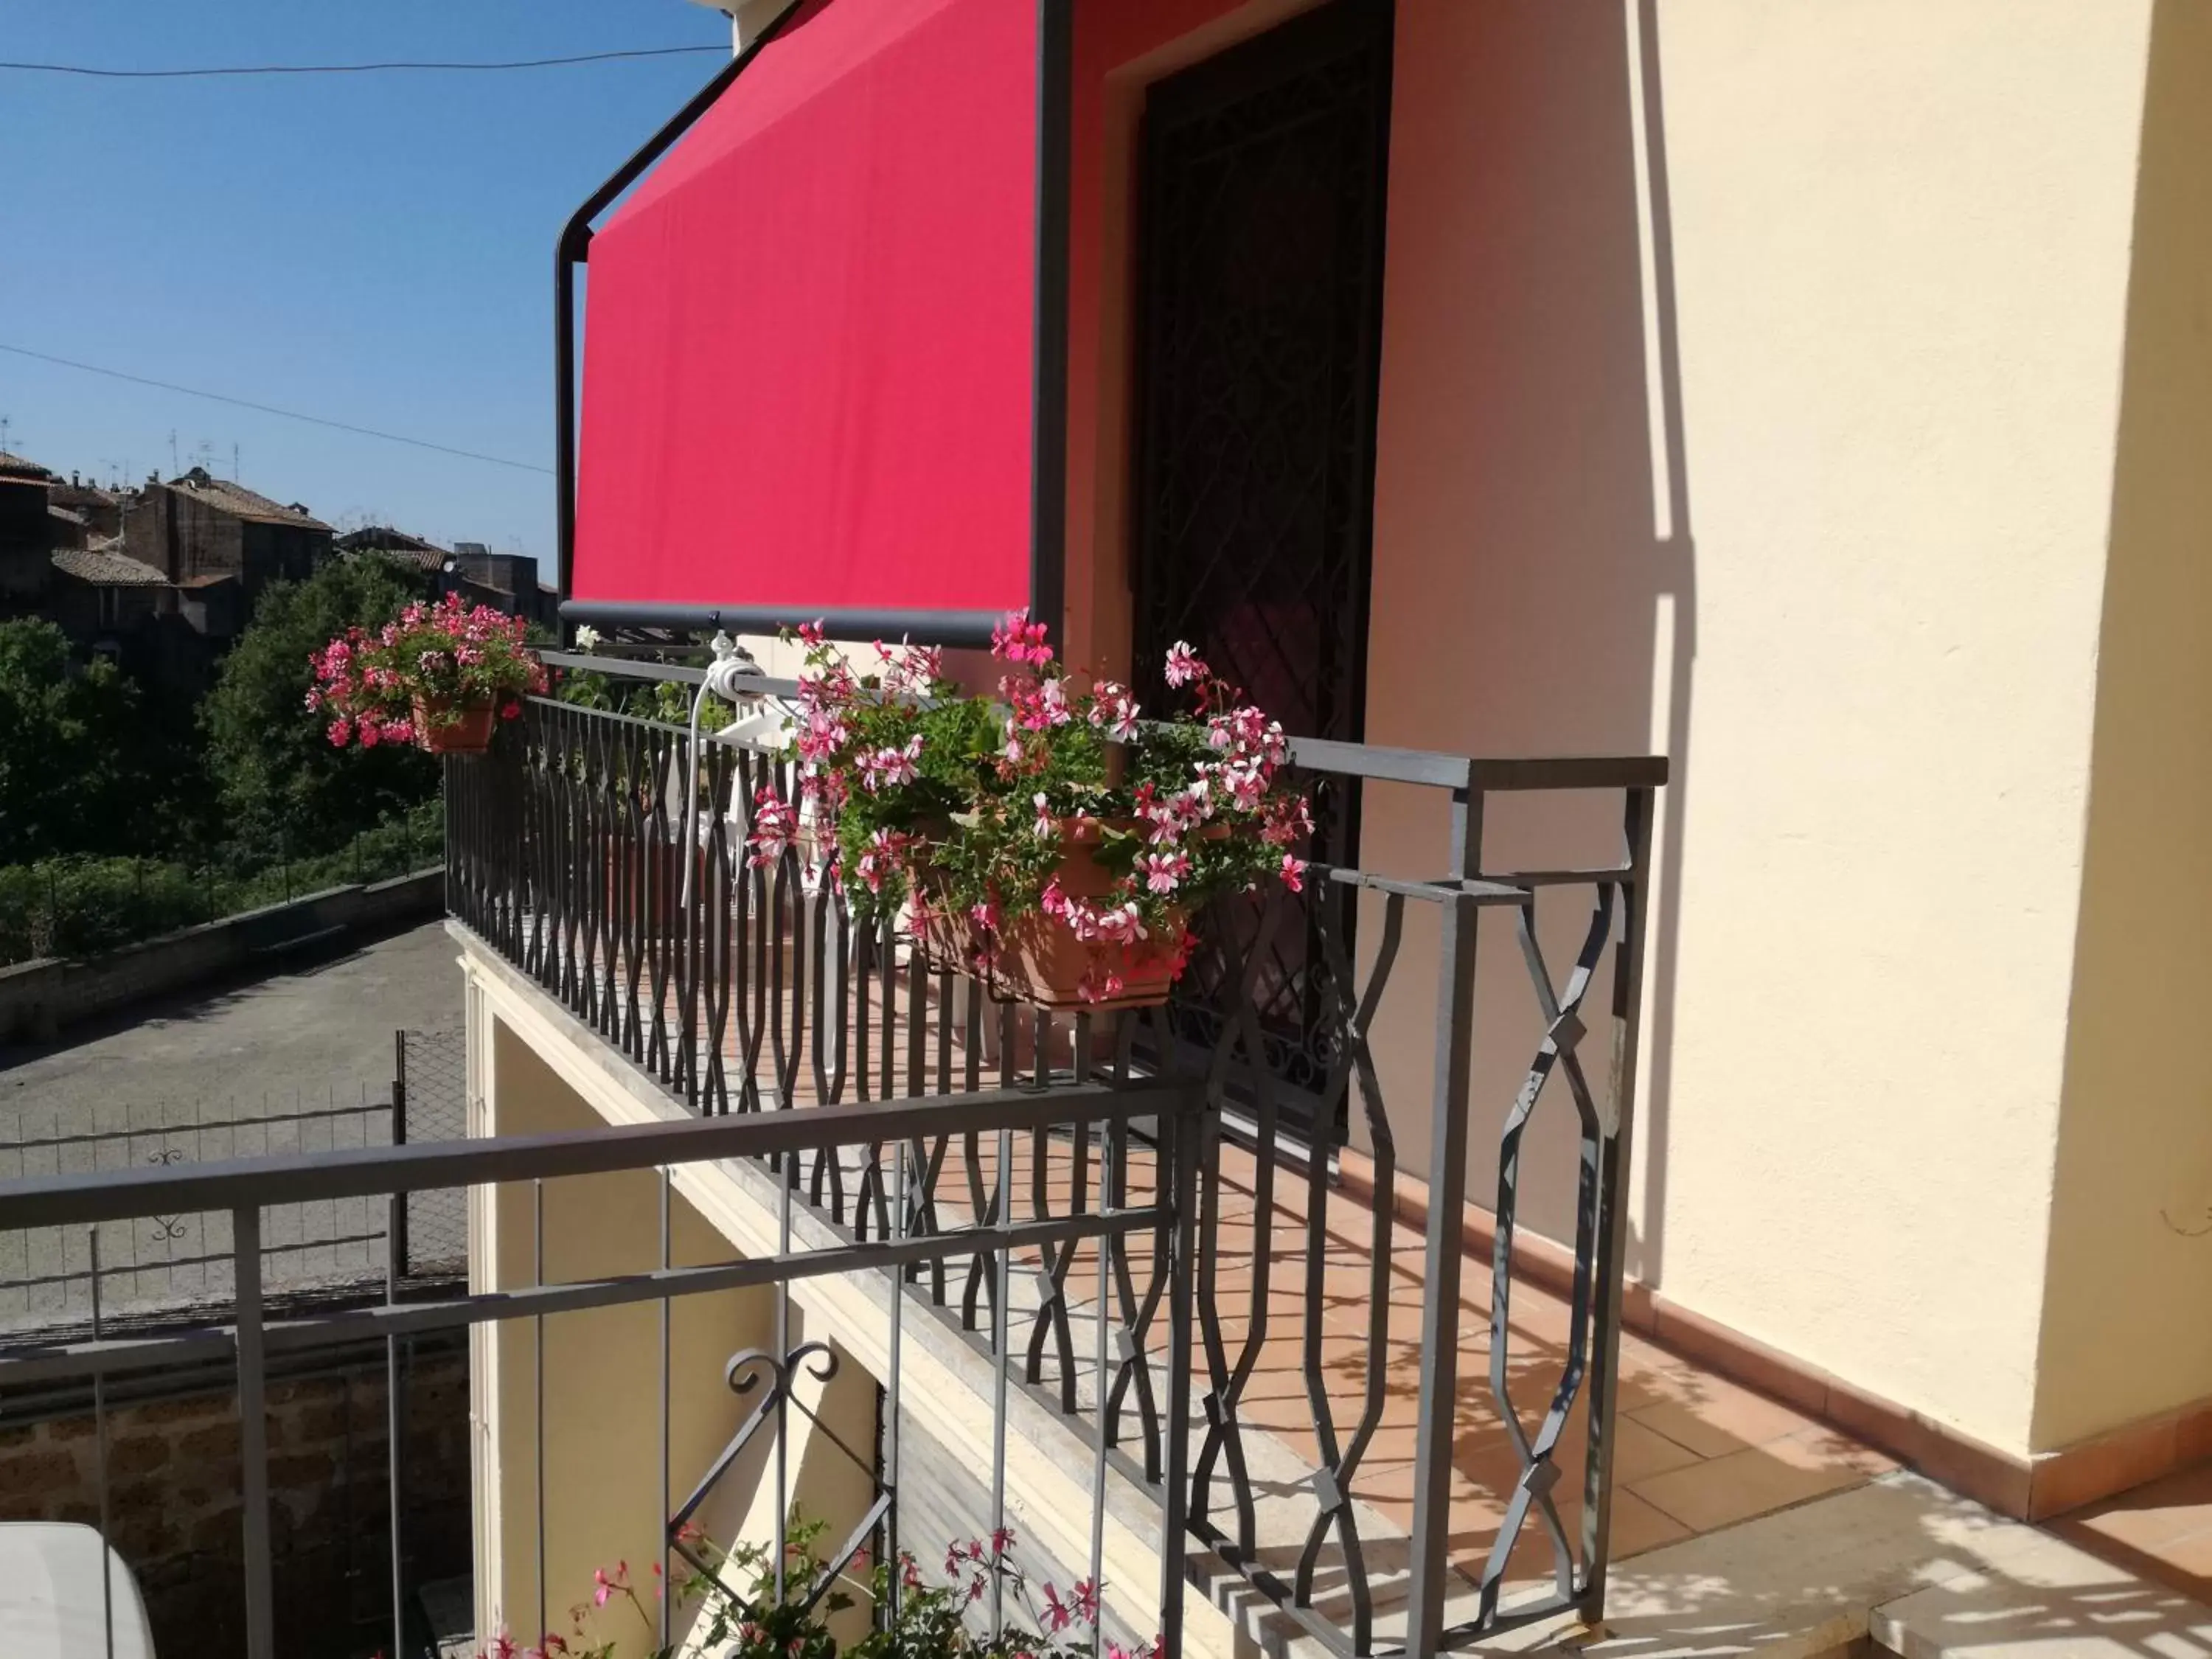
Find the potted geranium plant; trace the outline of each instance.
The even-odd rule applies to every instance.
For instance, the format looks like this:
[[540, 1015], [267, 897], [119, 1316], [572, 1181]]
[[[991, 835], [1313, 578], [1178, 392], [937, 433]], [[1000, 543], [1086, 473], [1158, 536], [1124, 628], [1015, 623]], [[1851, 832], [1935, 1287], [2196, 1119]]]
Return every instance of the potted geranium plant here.
[[1180, 642], [1167, 657], [1165, 678], [1191, 704], [1166, 720], [1146, 720], [1127, 687], [1065, 673], [1040, 626], [1018, 611], [995, 630], [993, 653], [1004, 666], [995, 696], [964, 695], [944, 677], [941, 653], [929, 647], [877, 646], [878, 663], [857, 675], [814, 625], [794, 634], [807, 649], [794, 732], [803, 801], [793, 804], [764, 789], [753, 804], [750, 840], [757, 862], [779, 859], [808, 821], [850, 903], [864, 919], [896, 914], [917, 946], [935, 965], [975, 970], [1008, 996], [1048, 1008], [1134, 1006], [1164, 1001], [1190, 957], [1193, 920], [1210, 899], [1278, 881], [1297, 890], [1305, 868], [1295, 848], [1311, 829], [1306, 800], [1276, 781], [1288, 749], [1282, 729]]
[[526, 623], [487, 605], [471, 605], [457, 592], [436, 605], [414, 603], [376, 633], [356, 627], [310, 657], [317, 683], [307, 691], [307, 708], [331, 715], [327, 736], [336, 747], [410, 741], [434, 753], [481, 753], [489, 747], [495, 719], [514, 719], [520, 714], [522, 696], [545, 690], [545, 670], [525, 642]]
[[[696, 1570], [676, 1589], [679, 1603], [700, 1603], [696, 1623], [685, 1638], [664, 1646], [658, 1642], [659, 1617], [634, 1585], [627, 1562], [595, 1571], [591, 1599], [571, 1608], [571, 1636], [547, 1632], [532, 1647], [501, 1634], [477, 1653], [477, 1659], [619, 1659], [628, 1650], [599, 1627], [604, 1610], [626, 1606], [643, 1634], [643, 1659], [675, 1659], [678, 1653], [716, 1655], [720, 1659], [1164, 1659], [1157, 1639], [1128, 1647], [1101, 1637], [1102, 1587], [1085, 1579], [1064, 1594], [1048, 1582], [1038, 1596], [1014, 1559], [1012, 1530], [947, 1546], [942, 1581], [934, 1582], [909, 1552], [872, 1567], [863, 1551], [823, 1583], [829, 1565], [817, 1548], [828, 1528], [795, 1518], [781, 1567], [772, 1549], [755, 1542], [723, 1549], [689, 1526], [678, 1535], [678, 1550]], [[869, 1628], [842, 1649], [829, 1628], [838, 1614], [865, 1607]], [[980, 1633], [984, 1601], [995, 1594], [1005, 1620], [995, 1639]], [[651, 1566], [654, 1601], [663, 1595], [663, 1571]]]

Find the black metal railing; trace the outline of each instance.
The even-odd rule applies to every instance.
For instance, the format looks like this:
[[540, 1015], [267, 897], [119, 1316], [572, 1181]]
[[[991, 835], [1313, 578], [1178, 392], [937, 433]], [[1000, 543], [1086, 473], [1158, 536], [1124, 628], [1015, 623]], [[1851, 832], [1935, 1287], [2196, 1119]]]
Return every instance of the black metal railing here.
[[[1156, 1323], [1174, 1315], [1161, 1250], [1109, 1249], [1117, 1351], [1102, 1415], [1107, 1443], [1177, 1504], [1208, 1555], [1336, 1651], [1431, 1653], [1564, 1611], [1595, 1620], [1602, 1608], [1651, 826], [1666, 763], [1650, 757], [1492, 761], [1367, 745], [1294, 741], [1294, 764], [1349, 789], [1391, 788], [1441, 817], [1443, 870], [1425, 878], [1316, 866], [1293, 915], [1271, 905], [1253, 927], [1217, 926], [1212, 1047], [1159, 1013], [1047, 1014], [998, 1000], [974, 977], [932, 969], [886, 926], [860, 927], [797, 846], [761, 868], [744, 852], [757, 790], [793, 797], [789, 758], [770, 744], [706, 741], [693, 759], [681, 728], [538, 700], [487, 757], [449, 763], [449, 884], [455, 917], [695, 1110], [713, 1117], [947, 1094], [1188, 1080], [1202, 1090], [1194, 1355], [1202, 1409], [1186, 1492], [1173, 1482], [1160, 1398], [1182, 1384], [1149, 1359]], [[1476, 1122], [1496, 1133], [1487, 1402], [1518, 1463], [1492, 1547], [1472, 1558], [1453, 1542], [1451, 1494], [1462, 1419], [1462, 1216]], [[988, 1221], [1009, 1213], [971, 1142], [922, 1139], [909, 1148], [903, 1206], [876, 1161], [810, 1163], [794, 1195], [856, 1238], [880, 1238], [957, 1204]], [[1563, 1093], [1577, 1175], [1554, 1230], [1572, 1236], [1565, 1340], [1534, 1352], [1510, 1320], [1526, 1144], [1545, 1097]], [[1311, 1407], [1315, 1447], [1300, 1491], [1310, 1511], [1288, 1564], [1261, 1538], [1267, 1492], [1253, 1474], [1252, 1389], [1279, 1334], [1278, 1273], [1295, 1285], [1297, 1380]], [[1323, 1342], [1335, 1170], [1355, 1126], [1373, 1164], [1357, 1245], [1366, 1260], [1364, 1353], [1355, 1387], [1334, 1389]], [[1255, 1002], [1275, 927], [1304, 927], [1322, 956], [1322, 1076], [1287, 1076]], [[1593, 802], [1617, 827], [1617, 862], [1485, 861], [1485, 825], [1500, 799]], [[1029, 1154], [1033, 1216], [1081, 1212], [1092, 1183], [1114, 1204], [1159, 1170], [1139, 1139], [1061, 1146], [1039, 1133]], [[1486, 912], [1506, 918], [1526, 978], [1516, 1010], [1484, 1008], [1483, 1030], [1534, 1031], [1507, 1094], [1476, 1103], [1477, 944]], [[1360, 1496], [1387, 1401], [1402, 1390], [1419, 1399], [1411, 1536], [1389, 1540], [1404, 1566], [1376, 1565], [1382, 1528]], [[1079, 1404], [1064, 1260], [1039, 1246], [1039, 1294], [1019, 1335], [1022, 1382], [1066, 1414]], [[1006, 1317], [1006, 1292], [977, 1255], [933, 1259], [916, 1292], [970, 1333]], [[1426, 1220], [1416, 1268], [1395, 1234], [1401, 1163], [1426, 1181]], [[1418, 1370], [1392, 1363], [1394, 1283], [1419, 1280]], [[1526, 1534], [1548, 1543], [1548, 1591], [1505, 1597], [1515, 1550]], [[1434, 941], [1435, 977], [1425, 995], [1406, 950], [1411, 911]], [[1546, 952], [1568, 907], [1579, 913], [1563, 978]], [[697, 672], [591, 659], [600, 671], [696, 681]], [[1406, 1060], [1407, 1018], [1426, 1030], [1427, 1065]], [[1293, 1270], [1268, 1243], [1285, 1225], [1298, 1232]], [[1602, 1025], [1606, 1062], [1595, 1079], [1583, 1061]], [[1586, 1441], [1578, 1469], [1562, 1467], [1576, 1425]], [[1374, 1033], [1393, 1018], [1398, 1043], [1379, 1053]], [[1401, 1152], [1410, 1115], [1425, 1144]], [[769, 700], [795, 688], [762, 680]]]

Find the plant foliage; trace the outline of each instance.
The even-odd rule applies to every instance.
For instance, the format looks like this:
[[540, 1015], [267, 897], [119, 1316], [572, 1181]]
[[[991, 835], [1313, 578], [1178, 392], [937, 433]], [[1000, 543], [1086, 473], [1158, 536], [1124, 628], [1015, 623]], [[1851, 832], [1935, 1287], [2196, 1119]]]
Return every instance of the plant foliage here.
[[[793, 739], [800, 763], [801, 800], [788, 803], [765, 788], [753, 804], [754, 860], [773, 863], [811, 823], [854, 907], [864, 917], [902, 912], [918, 933], [933, 908], [966, 918], [978, 943], [975, 966], [988, 972], [1009, 926], [1041, 915], [1091, 948], [1093, 969], [1080, 989], [1091, 1000], [1119, 993], [1109, 948], [1183, 933], [1185, 920], [1213, 898], [1279, 880], [1296, 890], [1305, 866], [1292, 849], [1311, 828], [1306, 801], [1276, 781], [1288, 750], [1282, 729], [1180, 642], [1167, 658], [1168, 684], [1187, 690], [1191, 705], [1164, 720], [1146, 720], [1128, 690], [1107, 679], [1077, 680], [1060, 667], [1041, 626], [1016, 612], [995, 631], [993, 653], [1004, 669], [994, 696], [965, 696], [945, 678], [939, 651], [877, 644], [877, 665], [857, 676], [816, 625], [795, 631], [807, 653]], [[1109, 880], [1104, 894], [1067, 891], [1061, 880], [1070, 847], [1079, 843]]]

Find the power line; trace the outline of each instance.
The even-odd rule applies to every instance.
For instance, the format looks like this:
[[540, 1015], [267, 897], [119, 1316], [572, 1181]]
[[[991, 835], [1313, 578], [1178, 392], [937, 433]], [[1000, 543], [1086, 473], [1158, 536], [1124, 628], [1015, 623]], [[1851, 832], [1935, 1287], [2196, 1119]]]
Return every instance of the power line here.
[[0, 61], [0, 70], [106, 78], [159, 79], [316, 75], [343, 75], [399, 71], [465, 72], [521, 70], [617, 60], [712, 52], [726, 57], [730, 48], [719, 44], [611, 51], [535, 59], [480, 62], [408, 60], [334, 64], [272, 64], [194, 68], [122, 69], [44, 63]]
[[0, 342], [0, 351], [135, 384], [248, 409], [258, 412], [453, 456], [550, 476], [550, 468], [341, 422], [216, 392], [118, 371]]

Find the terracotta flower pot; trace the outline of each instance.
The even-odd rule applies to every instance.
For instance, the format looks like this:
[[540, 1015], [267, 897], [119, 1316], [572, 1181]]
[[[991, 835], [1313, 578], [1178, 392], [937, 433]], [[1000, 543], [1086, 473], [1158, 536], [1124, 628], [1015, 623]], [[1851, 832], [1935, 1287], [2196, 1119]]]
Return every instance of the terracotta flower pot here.
[[[995, 993], [1052, 1012], [1108, 1010], [1158, 1006], [1166, 1001], [1188, 957], [1189, 929], [1179, 911], [1146, 939], [1122, 944], [1083, 941], [1060, 920], [1042, 914], [1029, 914], [1002, 923], [997, 956], [986, 977]], [[1066, 851], [1056, 872], [1061, 890], [1072, 898], [1098, 900], [1110, 893], [1115, 878], [1097, 863], [1098, 820], [1060, 821]], [[981, 932], [966, 912], [928, 908], [915, 940], [931, 966], [974, 973]], [[1086, 999], [1080, 988], [1087, 977], [1101, 981], [1109, 973], [1120, 979], [1122, 988], [1113, 995]]]
[[495, 726], [495, 713], [490, 700], [477, 700], [456, 705], [449, 699], [429, 699], [418, 696], [413, 700], [413, 720], [416, 741], [420, 748], [434, 754], [482, 754], [489, 749]]

